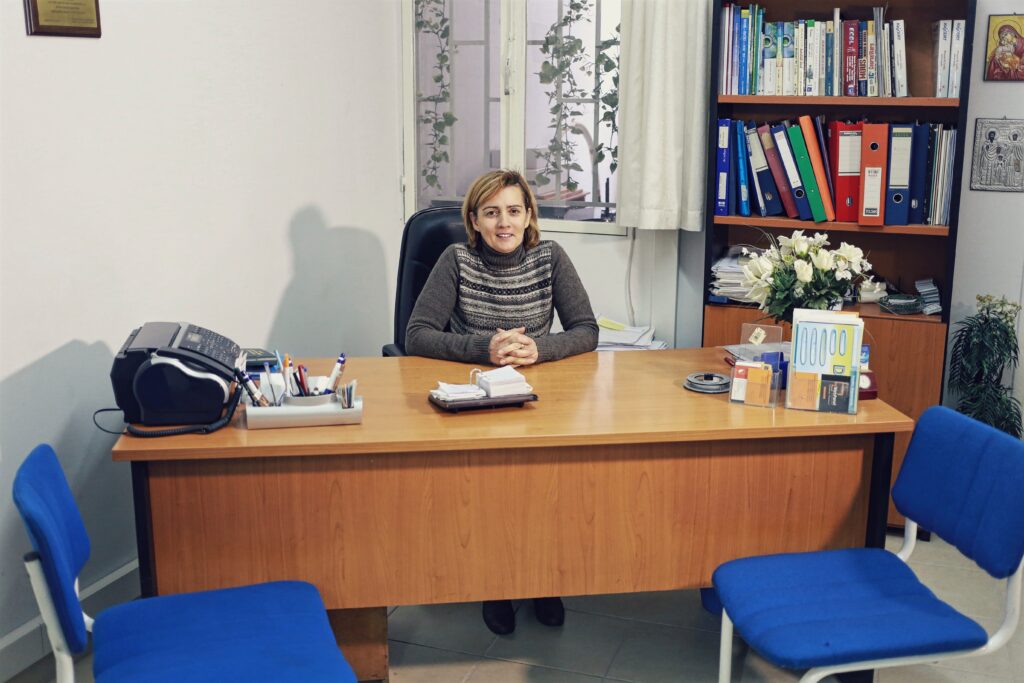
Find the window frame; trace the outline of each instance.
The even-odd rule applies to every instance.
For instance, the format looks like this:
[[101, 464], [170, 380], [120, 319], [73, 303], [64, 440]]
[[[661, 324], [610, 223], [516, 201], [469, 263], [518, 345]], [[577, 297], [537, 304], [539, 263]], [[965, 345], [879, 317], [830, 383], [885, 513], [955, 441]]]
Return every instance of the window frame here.
[[[501, 33], [500, 68], [501, 87], [500, 118], [500, 155], [502, 166], [520, 169], [524, 167], [526, 149], [525, 92], [526, 88], [527, 12], [525, 0], [500, 0], [499, 26], [506, 27]], [[417, 166], [416, 61], [415, 0], [402, 0], [403, 175], [401, 183], [405, 221], [416, 212], [417, 202], [419, 170]], [[539, 218], [541, 231], [596, 235], [627, 236], [627, 228], [617, 222], [583, 221]]]

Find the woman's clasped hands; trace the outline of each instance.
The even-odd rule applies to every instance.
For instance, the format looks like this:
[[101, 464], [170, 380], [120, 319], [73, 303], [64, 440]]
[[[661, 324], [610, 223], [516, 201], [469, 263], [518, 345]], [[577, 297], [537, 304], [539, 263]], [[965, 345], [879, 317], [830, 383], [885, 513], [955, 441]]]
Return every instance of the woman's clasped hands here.
[[490, 362], [496, 365], [526, 366], [536, 363], [539, 355], [535, 340], [526, 334], [524, 326], [514, 329], [506, 330], [498, 328], [496, 334], [491, 338], [489, 346]]

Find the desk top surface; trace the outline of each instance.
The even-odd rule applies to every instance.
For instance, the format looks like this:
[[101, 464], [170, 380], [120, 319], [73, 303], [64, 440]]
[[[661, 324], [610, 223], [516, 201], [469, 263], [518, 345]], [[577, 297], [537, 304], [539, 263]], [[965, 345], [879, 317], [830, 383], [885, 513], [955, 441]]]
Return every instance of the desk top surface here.
[[[540, 399], [523, 407], [446, 413], [428, 402], [427, 395], [437, 382], [466, 383], [472, 365], [414, 357], [349, 359], [344, 379], [357, 379], [364, 406], [362, 425], [251, 430], [244, 429], [241, 406], [231, 426], [209, 435], [187, 435], [149, 439], [123, 435], [112, 449], [115, 461], [331, 455], [485, 449], [695, 441], [910, 432], [915, 422], [882, 400], [861, 401], [856, 415], [755, 407], [729, 403], [728, 394], [704, 395], [683, 389], [683, 380], [690, 373], [708, 371], [729, 374], [721, 348], [652, 351], [594, 352], [521, 370]], [[313, 374], [327, 374], [334, 359], [320, 359], [307, 362]]]

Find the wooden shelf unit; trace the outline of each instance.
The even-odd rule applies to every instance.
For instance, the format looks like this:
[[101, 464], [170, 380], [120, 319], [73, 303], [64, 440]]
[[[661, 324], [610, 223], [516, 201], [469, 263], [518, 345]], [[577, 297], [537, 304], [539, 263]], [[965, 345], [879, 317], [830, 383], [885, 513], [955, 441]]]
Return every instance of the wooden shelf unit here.
[[[914, 280], [932, 277], [940, 291], [943, 312], [941, 316], [898, 316], [882, 312], [876, 304], [858, 307], [866, 323], [866, 343], [871, 344], [871, 365], [880, 383], [879, 397], [915, 419], [928, 407], [941, 402], [964, 157], [965, 139], [972, 133], [967, 124], [976, 0], [891, 0], [867, 3], [839, 0], [827, 4], [816, 0], [766, 0], [766, 21], [790, 21], [810, 18], [831, 21], [833, 7], [840, 7], [843, 19], [872, 19], [872, 5], [886, 5], [886, 20], [903, 19], [906, 25], [907, 75], [910, 97], [902, 98], [719, 95], [721, 10], [725, 0], [715, 0], [708, 126], [708, 179], [716, 176], [718, 118], [774, 123], [807, 115], [825, 114], [828, 120], [866, 120], [878, 122], [932, 122], [956, 125], [957, 134], [948, 226], [915, 225], [871, 227], [845, 222], [814, 223], [781, 216], [714, 216], [716, 182], [708, 182], [706, 208], [703, 346], [737, 343], [740, 323], [763, 319], [764, 314], [752, 306], [715, 304], [707, 301], [713, 263], [733, 244], [766, 245], [764, 232], [783, 233], [792, 230], [829, 233], [833, 247], [845, 240], [864, 250], [876, 275], [891, 280], [904, 291], [914, 292]], [[966, 19], [960, 98], [933, 98], [934, 89], [932, 22], [942, 19]], [[897, 437], [894, 453], [894, 477], [901, 463], [909, 438]], [[902, 518], [890, 507], [890, 524], [902, 524]]]
[[737, 225], [767, 229], [804, 230], [809, 234], [816, 232], [855, 232], [878, 235], [908, 235], [942, 237], [949, 237], [949, 226], [920, 225], [884, 226], [863, 226], [857, 223], [841, 222], [827, 222], [817, 223], [778, 216], [763, 217], [759, 216], [713, 216], [714, 226]]
[[847, 106], [892, 108], [897, 107], [942, 107], [959, 108], [960, 98], [913, 97], [858, 97], [836, 96], [768, 96], [746, 95], [721, 95], [717, 97], [719, 104], [746, 105], [759, 107], [765, 105], [810, 106], [824, 106], [843, 107]]

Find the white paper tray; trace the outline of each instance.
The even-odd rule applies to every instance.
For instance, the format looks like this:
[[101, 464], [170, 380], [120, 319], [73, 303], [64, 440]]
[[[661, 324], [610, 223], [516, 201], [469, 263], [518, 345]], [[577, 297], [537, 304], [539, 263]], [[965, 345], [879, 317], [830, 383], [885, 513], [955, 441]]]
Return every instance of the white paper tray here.
[[356, 397], [354, 407], [344, 410], [338, 401], [333, 399], [312, 405], [285, 405], [278, 407], [246, 407], [246, 423], [248, 429], [257, 429], [354, 424], [361, 424], [363, 403], [362, 397]]

